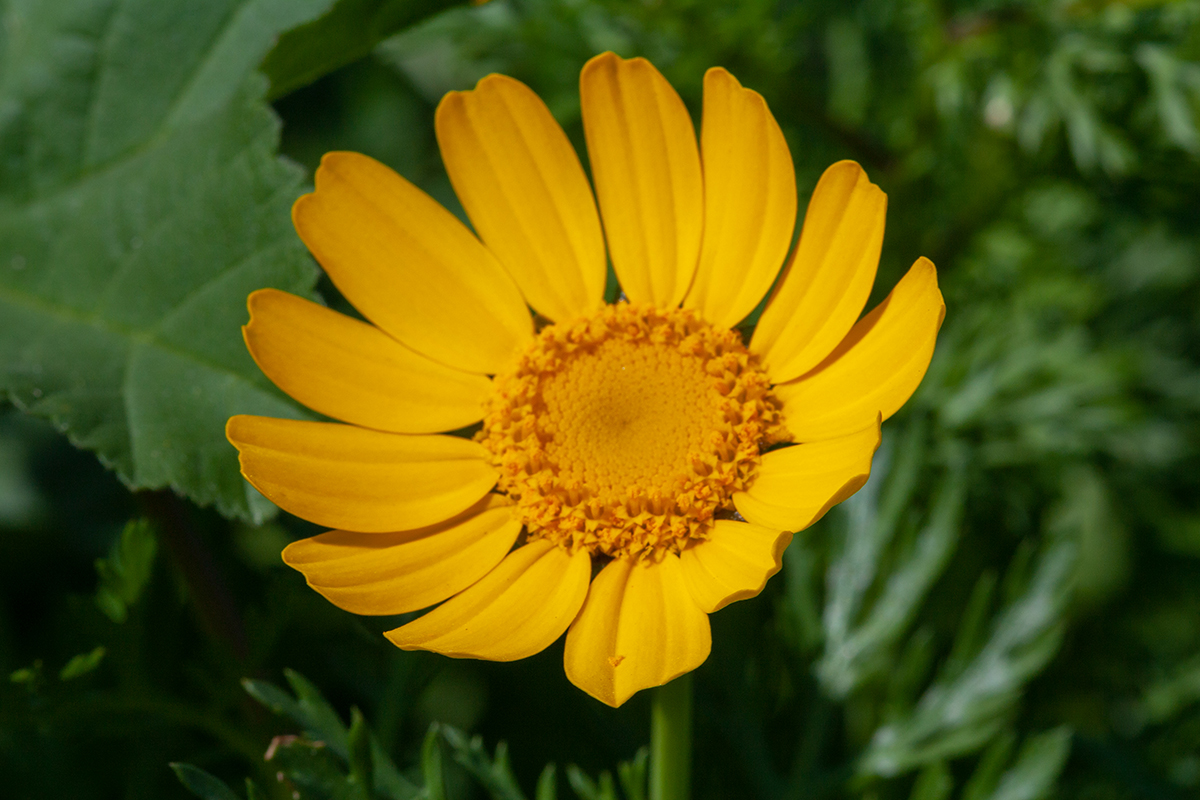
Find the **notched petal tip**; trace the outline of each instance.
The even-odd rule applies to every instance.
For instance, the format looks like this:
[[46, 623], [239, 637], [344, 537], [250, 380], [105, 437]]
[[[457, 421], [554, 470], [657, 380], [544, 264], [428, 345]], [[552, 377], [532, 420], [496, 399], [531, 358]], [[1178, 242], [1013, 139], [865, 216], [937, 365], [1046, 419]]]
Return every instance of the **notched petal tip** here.
[[722, 66], [714, 66], [707, 69], [704, 76], [704, 80], [706, 88], [709, 81], [726, 80], [730, 81], [737, 88], [743, 88], [742, 85], [735, 76]]
[[507, 555], [521, 530], [521, 522], [513, 517], [510, 501], [492, 493], [459, 515], [434, 526], [390, 533], [359, 533], [336, 530], [288, 544], [282, 554], [283, 562], [305, 575], [308, 585], [338, 607], [357, 614], [388, 615], [411, 612], [434, 605], [466, 589], [492, 570]]
[[409, 435], [386, 433], [344, 424], [261, 417], [239, 416], [227, 423], [227, 434], [241, 454], [242, 473], [251, 484], [283, 509], [320, 525], [352, 531], [385, 532], [433, 524], [448, 519], [474, 504], [492, 488], [498, 476], [481, 445], [468, 440], [444, 435]]
[[605, 51], [590, 58], [585, 64], [581, 70], [581, 83], [584, 78], [584, 76], [596, 70], [619, 64], [628, 60], [621, 57], [612, 51]]
[[691, 118], [679, 94], [649, 61], [639, 58], [625, 60], [607, 52], [587, 62], [580, 76], [581, 113], [598, 203], [603, 220], [611, 262], [626, 295], [635, 302], [649, 302], [664, 308], [676, 307], [686, 295], [695, 274], [704, 221], [704, 193], [699, 151]]
[[491, 391], [491, 381], [483, 376], [454, 369], [417, 353], [373, 326], [296, 295], [276, 290], [259, 290], [249, 300], [251, 320], [242, 330], [249, 351], [263, 373], [286, 394], [305, 406], [334, 419], [377, 430], [409, 434], [428, 434], [458, 429], [482, 419], [484, 401]]
[[244, 446], [240, 443], [245, 437], [240, 433], [244, 428], [246, 421], [253, 418], [251, 415], [238, 414], [230, 417], [227, 421], [224, 430], [226, 438], [240, 453]]
[[546, 318], [562, 322], [592, 310], [602, 304], [606, 266], [603, 234], [592, 191], [574, 148], [546, 105], [533, 90], [517, 79], [495, 74], [481, 79], [472, 90], [447, 95], [439, 105], [435, 120], [436, 136], [448, 177], [477, 234], [517, 284], [526, 302]]
[[794, 533], [731, 520], [722, 520], [717, 523], [709, 539], [697, 543], [683, 551], [680, 558], [686, 583], [701, 610], [712, 614], [733, 602], [757, 596], [769, 581], [782, 567], [782, 554], [793, 538]]
[[569, 681], [607, 706], [618, 707], [640, 690], [664, 684], [704, 663], [711, 649], [711, 633], [707, 616], [699, 607], [686, 586], [678, 557], [670, 554], [656, 564], [635, 564], [626, 559], [616, 559], [605, 567], [593, 582], [584, 606], [568, 632], [563, 664]]
[[946, 309], [933, 263], [923, 257], [918, 259], [882, 302], [860, 319], [826, 358], [813, 369], [796, 380], [774, 386], [774, 392], [783, 403], [788, 429], [800, 440], [811, 441], [840, 437], [860, 428], [879, 412], [885, 420], [898, 411], [916, 391], [929, 366]]
[[498, 261], [465, 225], [426, 193], [387, 166], [361, 153], [338, 152], [325, 155], [316, 175], [316, 191], [295, 207], [293, 216], [299, 235], [338, 289], [366, 319], [408, 347], [432, 359], [463, 371], [486, 375], [500, 371], [533, 336], [532, 318], [517, 286]]
[[837, 162], [824, 171], [810, 199], [797, 245], [752, 337], [750, 349], [761, 356], [773, 381], [780, 384], [805, 374], [829, 355], [854, 326], [872, 290], [883, 241], [888, 198], [855, 161]]
[[499, 661], [512, 661], [536, 654], [558, 639], [576, 617], [587, 593], [590, 574], [590, 556], [582, 550], [572, 555], [544, 540], [536, 540], [515, 549], [478, 582], [413, 622], [385, 633], [390, 642], [405, 650], [428, 650], [452, 657]]
[[704, 190], [704, 228], [696, 272], [683, 306], [697, 309], [717, 327], [734, 327], [750, 313], [768, 291], [786, 261], [796, 221], [797, 199], [794, 164], [786, 141], [763, 96], [741, 84], [725, 70], [714, 67], [705, 75], [701, 135]]
[[802, 443], [767, 453], [763, 458], [758, 477], [747, 491], [736, 493], [733, 498], [736, 508], [751, 523], [765, 527], [798, 532], [812, 525], [831, 508], [856, 492], [869, 478], [873, 456], [879, 445], [881, 416], [877, 414], [872, 424], [848, 435], [828, 440]]

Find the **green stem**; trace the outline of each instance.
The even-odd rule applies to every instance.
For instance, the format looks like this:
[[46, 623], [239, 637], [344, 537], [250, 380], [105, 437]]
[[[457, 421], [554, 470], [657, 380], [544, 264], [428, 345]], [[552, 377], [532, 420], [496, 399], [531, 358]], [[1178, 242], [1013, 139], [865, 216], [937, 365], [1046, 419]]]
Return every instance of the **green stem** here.
[[651, 746], [649, 800], [688, 800], [690, 796], [692, 719], [692, 674], [688, 673], [671, 682], [653, 690], [651, 714]]

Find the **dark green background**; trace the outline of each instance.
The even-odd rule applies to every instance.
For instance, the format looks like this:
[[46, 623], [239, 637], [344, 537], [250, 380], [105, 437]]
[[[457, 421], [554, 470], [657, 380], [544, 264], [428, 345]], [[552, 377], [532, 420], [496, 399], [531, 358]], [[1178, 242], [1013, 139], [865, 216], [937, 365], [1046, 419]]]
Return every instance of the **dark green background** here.
[[[8, 399], [0, 416], [0, 788], [3, 798], [190, 797], [166, 764], [191, 762], [241, 788], [246, 775], [272, 798], [289, 794], [262, 757], [274, 734], [302, 733], [303, 724], [265, 709], [241, 688], [245, 677], [281, 684], [289, 667], [317, 685], [344, 722], [356, 706], [400, 770], [421, 785], [421, 743], [433, 721], [508, 743], [514, 774], [529, 797], [546, 762], [559, 764], [558, 797], [570, 797], [568, 763], [597, 778], [648, 742], [648, 700], [641, 694], [615, 712], [585, 697], [562, 676], [561, 643], [525, 662], [491, 665], [395, 651], [379, 634], [398, 620], [358, 618], [331, 607], [278, 560], [281, 546], [316, 529], [270, 510], [243, 487], [219, 423], [232, 412], [303, 414], [255, 372], [238, 336], [247, 291], [270, 284], [305, 294], [317, 279], [286, 215], [325, 150], [361, 150], [389, 164], [459, 213], [432, 138], [437, 98], [498, 70], [534, 87], [581, 148], [577, 78], [583, 62], [604, 49], [651, 58], [699, 118], [703, 70], [720, 64], [768, 100], [792, 147], [802, 206], [824, 167], [841, 158], [857, 159], [890, 198], [876, 303], [919, 254], [935, 262], [948, 309], [932, 368], [917, 396], [889, 423], [869, 488], [796, 539], [764, 595], [713, 615], [714, 654], [696, 674], [696, 798], [1186, 798], [1200, 787], [1200, 3], [1061, 2], [496, 0], [476, 9], [429, 2], [0, 0], [0, 388]], [[292, 747], [289, 774], [304, 796], [348, 796], [340, 758]], [[439, 739], [450, 797], [489, 796], [455, 761], [468, 751]]]

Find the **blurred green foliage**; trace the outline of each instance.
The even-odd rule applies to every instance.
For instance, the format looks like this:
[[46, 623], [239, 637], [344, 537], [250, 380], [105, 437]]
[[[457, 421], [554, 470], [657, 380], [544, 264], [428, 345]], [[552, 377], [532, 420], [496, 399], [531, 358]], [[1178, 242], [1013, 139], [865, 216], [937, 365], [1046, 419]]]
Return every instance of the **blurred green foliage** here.
[[[229, 412], [303, 414], [259, 375], [240, 343], [246, 292], [269, 284], [308, 294], [315, 277], [286, 213], [323, 151], [357, 149], [387, 162], [458, 212], [431, 133], [436, 100], [496, 70], [524, 80], [544, 98], [582, 152], [577, 79], [581, 64], [602, 49], [651, 58], [699, 118], [703, 70], [721, 64], [767, 99], [790, 142], [803, 199], [830, 162], [853, 157], [890, 196], [890, 214], [875, 302], [919, 254], [936, 262], [949, 309], [930, 372], [915, 398], [890, 422], [868, 487], [795, 540], [764, 595], [714, 615], [714, 654], [696, 674], [696, 798], [830, 798], [959, 800], [1184, 798], [1200, 788], [1200, 2], [932, 0], [495, 0], [478, 8], [431, 2], [0, 0], [0, 386], [9, 402], [0, 417], [0, 795], [7, 797], [141, 797], [640, 798], [645, 786], [646, 698], [611, 711], [572, 689], [561, 673], [561, 646], [514, 665], [458, 662], [394, 650], [379, 634], [399, 620], [354, 617], [331, 607], [277, 560], [282, 545], [315, 529], [272, 510], [241, 482], [220, 428]], [[342, 302], [323, 280], [316, 287], [333, 306]]]

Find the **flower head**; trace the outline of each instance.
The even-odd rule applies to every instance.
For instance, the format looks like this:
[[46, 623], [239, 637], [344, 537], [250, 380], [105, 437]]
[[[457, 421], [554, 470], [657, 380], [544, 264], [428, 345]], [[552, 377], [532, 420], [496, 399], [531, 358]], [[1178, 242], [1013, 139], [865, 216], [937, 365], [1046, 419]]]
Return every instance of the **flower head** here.
[[[395, 614], [437, 607], [386, 635], [399, 647], [481, 659], [512, 660], [538, 653], [566, 632], [565, 671], [574, 684], [611, 706], [699, 666], [711, 648], [707, 613], [761, 592], [791, 538], [866, 483], [882, 422], [905, 402], [926, 372], [944, 312], [933, 265], [920, 258], [882, 304], [859, 320], [874, 280], [883, 234], [886, 197], [852, 161], [830, 166], [813, 192], [798, 245], [788, 258], [797, 205], [792, 163], [784, 138], [762, 98], [719, 68], [706, 73], [700, 142], [681, 99], [648, 61], [604, 54], [589, 61], [580, 77], [583, 117], [595, 195], [566, 136], [537, 96], [517, 80], [492, 74], [468, 92], [450, 92], [437, 109], [437, 136], [448, 172], [475, 233], [401, 176], [362, 154], [330, 153], [316, 174], [316, 190], [295, 203], [296, 229], [341, 292], [370, 322], [362, 322], [275, 289], [252, 293], [245, 342], [266, 376], [299, 401], [339, 423], [234, 416], [226, 429], [248, 480], [285, 510], [335, 530], [289, 545], [283, 558], [334, 604], [360, 614]], [[731, 329], [753, 311], [784, 266], [750, 342]], [[628, 300], [606, 306], [603, 297], [608, 257]], [[443, 433], [481, 423], [473, 438]]]

